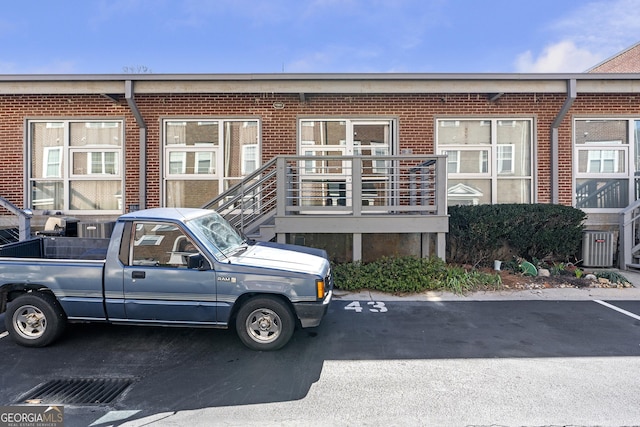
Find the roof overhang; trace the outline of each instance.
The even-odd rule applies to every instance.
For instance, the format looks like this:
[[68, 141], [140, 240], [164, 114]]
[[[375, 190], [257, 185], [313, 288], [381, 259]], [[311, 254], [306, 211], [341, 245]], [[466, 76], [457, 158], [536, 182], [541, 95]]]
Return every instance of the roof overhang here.
[[125, 93], [125, 82], [132, 82], [135, 94], [257, 93], [297, 94], [303, 101], [307, 95], [320, 93], [335, 94], [411, 94], [434, 93], [443, 94], [466, 93], [498, 94], [513, 93], [566, 93], [567, 81], [575, 78], [577, 93], [640, 93], [640, 73], [618, 74], [609, 73], [597, 74], [587, 73], [567, 74], [447, 74], [394, 73], [356, 74], [284, 74], [126, 74], [104, 75], [0, 75], [0, 95], [47, 95], [100, 94], [112, 98]]

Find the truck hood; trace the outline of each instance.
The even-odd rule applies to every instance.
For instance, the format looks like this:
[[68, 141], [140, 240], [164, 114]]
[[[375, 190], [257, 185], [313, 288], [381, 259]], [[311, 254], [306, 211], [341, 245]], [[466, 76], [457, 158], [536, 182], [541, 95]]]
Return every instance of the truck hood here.
[[232, 264], [274, 269], [285, 271], [313, 274], [321, 276], [326, 272], [327, 259], [320, 256], [307, 253], [296, 250], [296, 245], [265, 245], [257, 243], [248, 247], [247, 250], [229, 258]]

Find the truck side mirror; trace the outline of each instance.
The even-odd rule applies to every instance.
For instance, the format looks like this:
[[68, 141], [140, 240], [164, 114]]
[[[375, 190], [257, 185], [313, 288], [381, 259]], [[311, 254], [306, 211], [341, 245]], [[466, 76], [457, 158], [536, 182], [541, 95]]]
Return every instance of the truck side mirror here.
[[187, 269], [209, 270], [210, 266], [208, 262], [204, 256], [200, 253], [194, 253], [187, 257]]

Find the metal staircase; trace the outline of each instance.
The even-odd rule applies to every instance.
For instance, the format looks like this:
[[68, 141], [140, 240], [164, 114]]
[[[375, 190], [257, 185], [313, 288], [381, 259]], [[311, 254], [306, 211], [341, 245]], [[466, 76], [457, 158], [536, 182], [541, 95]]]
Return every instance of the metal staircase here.
[[214, 209], [235, 227], [249, 237], [261, 241], [268, 241], [275, 237], [273, 230], [273, 220], [276, 213], [277, 187], [276, 166], [277, 158], [274, 158], [233, 186], [228, 190], [207, 203], [202, 207], [208, 209]]
[[445, 237], [448, 230], [446, 156], [288, 156], [284, 155], [276, 157], [226, 191], [207, 203], [202, 207], [216, 210], [246, 235], [257, 240], [274, 240], [285, 243], [287, 234], [320, 233], [353, 234], [353, 259], [360, 260], [362, 253], [362, 234], [395, 233], [418, 233], [422, 234], [423, 252], [429, 251], [429, 234], [436, 237], [435, 255], [445, 259]]
[[640, 200], [638, 200], [620, 212], [619, 220], [619, 268], [623, 270], [631, 269], [640, 269]]

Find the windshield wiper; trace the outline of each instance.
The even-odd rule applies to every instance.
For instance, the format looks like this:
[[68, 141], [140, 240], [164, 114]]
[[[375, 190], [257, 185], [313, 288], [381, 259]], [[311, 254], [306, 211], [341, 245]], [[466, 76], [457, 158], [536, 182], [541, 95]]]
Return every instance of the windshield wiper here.
[[245, 251], [248, 249], [249, 245], [246, 243], [242, 243], [242, 244], [225, 253], [226, 256], [232, 256]]

